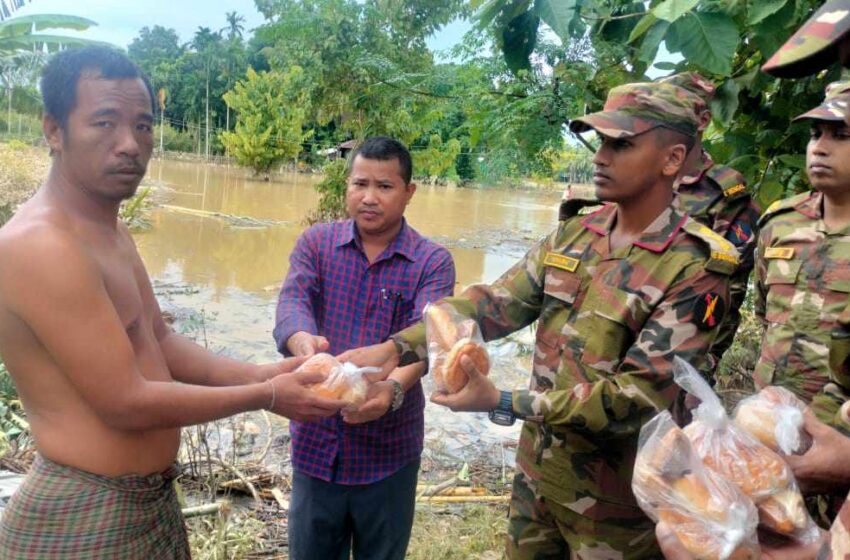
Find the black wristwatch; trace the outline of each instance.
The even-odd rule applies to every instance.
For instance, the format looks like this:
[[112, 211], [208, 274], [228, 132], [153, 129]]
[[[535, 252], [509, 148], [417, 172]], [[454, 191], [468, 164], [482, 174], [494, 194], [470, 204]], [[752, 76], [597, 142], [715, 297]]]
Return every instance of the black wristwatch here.
[[514, 424], [518, 416], [513, 412], [512, 397], [512, 392], [508, 391], [500, 391], [500, 399], [497, 407], [489, 411], [488, 413], [490, 421], [498, 425], [506, 426], [510, 426]]
[[394, 379], [387, 379], [393, 386], [393, 396], [391, 404], [391, 411], [393, 412], [397, 411], [401, 407], [404, 400], [404, 390], [400, 382]]

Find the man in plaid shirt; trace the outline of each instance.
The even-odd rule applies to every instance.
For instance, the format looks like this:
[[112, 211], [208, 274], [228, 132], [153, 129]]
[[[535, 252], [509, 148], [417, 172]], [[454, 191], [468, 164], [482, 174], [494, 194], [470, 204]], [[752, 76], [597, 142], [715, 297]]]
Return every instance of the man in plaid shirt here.
[[[399, 142], [383, 136], [367, 139], [353, 155], [349, 169], [346, 202], [350, 220], [316, 225], [303, 233], [290, 257], [290, 269], [279, 296], [274, 337], [279, 351], [285, 355], [308, 356], [320, 351], [334, 354], [387, 340], [390, 335], [418, 321], [426, 303], [452, 294], [455, 278], [454, 264], [447, 250], [417, 234], [402, 216], [417, 187], [411, 182], [412, 164], [408, 150]], [[415, 490], [424, 433], [424, 396], [419, 380], [425, 366], [413, 365], [370, 387], [367, 401], [358, 410], [308, 423], [292, 422], [293, 491], [289, 520], [290, 556], [292, 560], [348, 559], [353, 546], [354, 559], [404, 559], [413, 521]]]

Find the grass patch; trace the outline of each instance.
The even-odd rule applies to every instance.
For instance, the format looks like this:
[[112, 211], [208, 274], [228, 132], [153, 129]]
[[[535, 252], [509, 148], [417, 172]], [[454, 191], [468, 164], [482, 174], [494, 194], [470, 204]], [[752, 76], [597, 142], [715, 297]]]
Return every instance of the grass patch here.
[[8, 218], [15, 207], [26, 200], [33, 193], [46, 177], [49, 169], [50, 161], [45, 148], [33, 148], [19, 141], [14, 140], [7, 143], [0, 143], [0, 221], [0, 225], [6, 221], [2, 218]]
[[425, 505], [417, 506], [410, 544], [408, 550], [406, 560], [496, 560], [503, 557], [507, 525], [507, 504], [490, 505], [473, 504], [458, 508], [454, 507], [450, 508]]

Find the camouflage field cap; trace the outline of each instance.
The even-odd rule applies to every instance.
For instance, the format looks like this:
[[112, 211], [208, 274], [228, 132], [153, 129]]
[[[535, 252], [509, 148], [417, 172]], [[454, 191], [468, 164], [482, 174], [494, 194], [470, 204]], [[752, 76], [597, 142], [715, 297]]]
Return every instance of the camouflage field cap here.
[[683, 88], [668, 83], [633, 83], [611, 88], [602, 111], [594, 113], [572, 120], [569, 125], [571, 131], [581, 133], [592, 129], [605, 136], [616, 138], [636, 136], [658, 127], [665, 127], [690, 136], [696, 135], [699, 122], [695, 108], [705, 105], [701, 98]]
[[777, 77], [794, 78], [814, 74], [837, 60], [839, 42], [850, 32], [850, 0], [832, 0], [827, 2], [789, 39], [780, 48], [763, 66], [762, 70]]
[[682, 72], [657, 80], [658, 82], [669, 84], [683, 88], [700, 97], [707, 106], [714, 98], [717, 89], [712, 82], [695, 72]]
[[841, 121], [846, 119], [848, 115], [848, 103], [850, 103], [850, 80], [844, 80], [827, 85], [825, 98], [823, 102], [815, 108], [794, 118], [793, 121], [797, 121], [806, 119], [836, 121]]

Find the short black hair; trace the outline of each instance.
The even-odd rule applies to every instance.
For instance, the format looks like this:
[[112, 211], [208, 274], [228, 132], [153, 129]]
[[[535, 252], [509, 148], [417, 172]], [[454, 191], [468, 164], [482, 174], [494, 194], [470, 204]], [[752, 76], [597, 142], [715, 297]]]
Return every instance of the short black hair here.
[[412, 160], [408, 149], [399, 141], [389, 137], [381, 136], [376, 136], [365, 139], [355, 150], [352, 154], [348, 166], [348, 173], [350, 173], [354, 160], [358, 155], [364, 158], [384, 161], [388, 161], [394, 159], [398, 160], [402, 177], [407, 185], [410, 183], [412, 178]]
[[114, 48], [97, 45], [63, 50], [52, 57], [42, 71], [40, 87], [45, 112], [58, 122], [62, 128], [66, 128], [68, 117], [75, 107], [77, 100], [77, 86], [82, 74], [87, 71], [97, 71], [100, 78], [111, 79], [141, 78], [151, 99], [151, 112], [155, 113], [155, 99], [150, 81], [141, 69], [122, 52]]
[[695, 137], [677, 130], [668, 127], [660, 126], [654, 129], [656, 142], [661, 146], [665, 147], [677, 144], [683, 144], [686, 149], [686, 153], [689, 153], [694, 146], [696, 141]]

